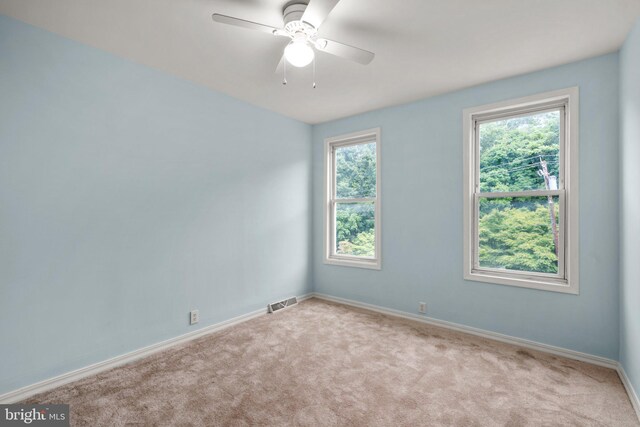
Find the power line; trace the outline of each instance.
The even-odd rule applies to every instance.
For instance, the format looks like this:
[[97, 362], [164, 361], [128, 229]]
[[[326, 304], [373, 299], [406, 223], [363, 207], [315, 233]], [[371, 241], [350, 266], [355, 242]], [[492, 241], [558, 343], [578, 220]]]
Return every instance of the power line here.
[[485, 166], [484, 168], [480, 168], [481, 171], [484, 170], [490, 169], [507, 166], [516, 162], [523, 162], [527, 160], [540, 158], [541, 157], [558, 157], [558, 154], [546, 154], [542, 155], [538, 155], [527, 158], [521, 159], [515, 159], [509, 162], [502, 163], [498, 165]]
[[527, 160], [533, 159], [537, 159], [541, 157], [558, 157], [558, 154], [547, 154], [543, 155], [538, 155], [527, 158], [521, 159], [515, 159], [509, 162], [502, 163], [498, 165], [486, 166], [480, 169], [488, 169], [501, 167], [510, 165], [511, 164], [517, 162], [523, 162]]
[[[528, 168], [541, 166], [541, 162], [536, 162], [534, 163], [533, 163], [505, 170], [504, 172], [508, 172], [507, 173], [519, 170], [529, 169]], [[559, 163], [559, 161], [555, 160], [557, 161], [550, 161], [546, 163], [548, 164], [552, 164]]]

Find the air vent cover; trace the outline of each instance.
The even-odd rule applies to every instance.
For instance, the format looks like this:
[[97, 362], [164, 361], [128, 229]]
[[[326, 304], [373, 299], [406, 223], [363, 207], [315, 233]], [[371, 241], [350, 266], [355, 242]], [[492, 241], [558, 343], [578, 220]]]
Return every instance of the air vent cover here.
[[272, 303], [268, 305], [268, 312], [271, 313], [278, 311], [297, 304], [298, 302], [296, 297], [292, 297], [281, 301]]

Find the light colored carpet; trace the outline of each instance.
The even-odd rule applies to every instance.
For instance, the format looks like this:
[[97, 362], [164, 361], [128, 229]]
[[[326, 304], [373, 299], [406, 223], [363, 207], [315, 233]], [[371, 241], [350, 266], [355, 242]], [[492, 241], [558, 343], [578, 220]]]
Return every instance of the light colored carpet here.
[[440, 426], [640, 426], [615, 371], [435, 327], [313, 299], [279, 313], [263, 316], [141, 360], [59, 388], [30, 399], [29, 403], [70, 403], [72, 424], [98, 426], [135, 424], [146, 425], [259, 425]]

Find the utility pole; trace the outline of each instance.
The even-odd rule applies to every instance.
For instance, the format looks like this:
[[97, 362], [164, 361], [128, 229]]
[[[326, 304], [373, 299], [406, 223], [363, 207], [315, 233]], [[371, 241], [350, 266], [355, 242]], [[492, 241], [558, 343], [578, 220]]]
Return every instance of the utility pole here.
[[[554, 204], [553, 200], [553, 196], [549, 195], [548, 198], [548, 206], [550, 219], [553, 233], [555, 252], [557, 259], [559, 259], [559, 237]], [[546, 190], [557, 190], [557, 180], [555, 176], [551, 177], [549, 174], [547, 166], [547, 162], [540, 156], [540, 161], [541, 169], [537, 172], [544, 178]]]

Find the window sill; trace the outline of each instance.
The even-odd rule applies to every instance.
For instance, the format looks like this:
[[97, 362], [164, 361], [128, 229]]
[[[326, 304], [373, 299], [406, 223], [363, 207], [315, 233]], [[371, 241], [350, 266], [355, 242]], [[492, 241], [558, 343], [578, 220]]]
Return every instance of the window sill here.
[[578, 295], [579, 291], [576, 283], [572, 286], [565, 280], [549, 278], [519, 277], [515, 275], [504, 275], [491, 272], [475, 271], [467, 271], [464, 275], [464, 280], [483, 282], [511, 286], [527, 288], [554, 292]]
[[349, 267], [353, 267], [367, 269], [381, 270], [381, 265], [380, 260], [376, 259], [372, 259], [360, 260], [351, 258], [333, 257], [324, 258], [324, 264]]

